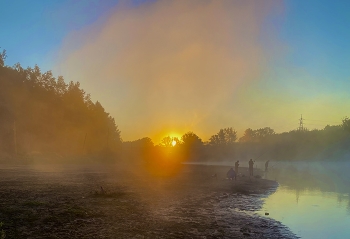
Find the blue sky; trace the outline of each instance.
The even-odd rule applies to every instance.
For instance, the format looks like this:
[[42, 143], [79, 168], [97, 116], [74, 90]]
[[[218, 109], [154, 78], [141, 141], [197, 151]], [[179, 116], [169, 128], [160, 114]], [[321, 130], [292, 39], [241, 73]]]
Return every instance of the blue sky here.
[[14, 1], [0, 0], [0, 27], [1, 31], [0, 38], [0, 47], [6, 49], [8, 57], [7, 64], [12, 65], [19, 62], [24, 66], [33, 66], [37, 64], [42, 68], [46, 70], [52, 69], [53, 57], [54, 52], [58, 50], [65, 36], [72, 31], [78, 30], [92, 23], [103, 16], [112, 7], [117, 4], [117, 0], [99, 1], [94, 0], [82, 1], [54, 0], [44, 1], [33, 0], [35, 1], [18, 0]]
[[[0, 0], [0, 26], [1, 30], [0, 37], [0, 47], [7, 50], [8, 55], [7, 64], [12, 65], [18, 61], [25, 66], [32, 66], [36, 64], [50, 70], [50, 58], [54, 52], [58, 50], [65, 36], [71, 32], [85, 27], [108, 14], [109, 9], [117, 4], [118, 0], [101, 1], [97, 0], [75, 1], [60, 0], [40, 1], [32, 1], [20, 0], [12, 1]], [[350, 32], [349, 28], [350, 22], [350, 1], [311, 0], [307, 1], [299, 0], [285, 1], [285, 11], [283, 20], [277, 23], [279, 30], [279, 38], [288, 44], [290, 51], [285, 59], [286, 63], [305, 68], [312, 74], [318, 77], [326, 75], [340, 79], [349, 77], [350, 73], [350, 43]], [[135, 7], [148, 1], [146, 0], [133, 0]]]
[[350, 72], [349, 66], [350, 62], [350, 32], [349, 28], [350, 22], [350, 1], [339, 1], [316, 0], [304, 1], [296, 0], [286, 2], [286, 18], [280, 33], [281, 38], [286, 41], [292, 49], [288, 59], [291, 64], [305, 68], [312, 74], [319, 77], [326, 75], [334, 77], [338, 80], [342, 78], [349, 78]]
[[[281, 12], [266, 16], [261, 32], [260, 43], [267, 52], [272, 52], [273, 57], [269, 60], [268, 69], [256, 85], [247, 85], [247, 92], [261, 98], [255, 99], [257, 103], [263, 102], [271, 107], [271, 112], [285, 113], [281, 110], [282, 105], [274, 106], [272, 95], [278, 102], [286, 102], [284, 107], [296, 109], [289, 114], [297, 117], [306, 111], [310, 114], [309, 118], [317, 119], [321, 118], [328, 122], [340, 121], [341, 117], [350, 116], [350, 98], [348, 91], [350, 84], [350, 1], [304, 0], [285, 0]], [[39, 1], [16, 0], [12, 1], [0, 0], [0, 49], [6, 49], [8, 57], [5, 63], [11, 66], [18, 62], [24, 67], [38, 65], [43, 71], [56, 69], [57, 57], [62, 49], [63, 42], [74, 33], [79, 34], [92, 26], [98, 27], [108, 20], [119, 9], [118, 0], [95, 0], [75, 1], [61, 0]], [[98, 91], [82, 79], [69, 79], [77, 75], [56, 71], [64, 74], [66, 80], [80, 81], [87, 92], [91, 92], [99, 100], [108, 89]], [[159, 1], [136, 0], [124, 2], [136, 9]], [[101, 99], [113, 116], [118, 114], [117, 110], [112, 108], [116, 103], [109, 103], [109, 98]], [[261, 124], [271, 121], [269, 114]], [[275, 123], [284, 119], [280, 115]], [[230, 122], [231, 116], [227, 116], [226, 122]], [[249, 111], [240, 114], [249, 116]], [[248, 126], [254, 128], [252, 121]], [[240, 93], [244, 99], [246, 94]], [[121, 122], [128, 119], [120, 118]], [[296, 102], [293, 107], [290, 102]], [[323, 104], [323, 108], [316, 105]], [[329, 117], [325, 114], [329, 110]], [[279, 4], [283, 1], [274, 1]], [[260, 107], [254, 106], [252, 110]], [[259, 116], [264, 117], [262, 112]], [[259, 123], [254, 126], [260, 127]]]

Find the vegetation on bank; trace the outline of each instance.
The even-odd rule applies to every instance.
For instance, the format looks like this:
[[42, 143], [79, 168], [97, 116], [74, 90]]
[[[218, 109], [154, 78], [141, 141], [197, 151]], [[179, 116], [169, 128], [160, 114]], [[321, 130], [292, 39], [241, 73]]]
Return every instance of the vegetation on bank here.
[[3, 51], [0, 55], [0, 155], [7, 156], [25, 157], [30, 154], [47, 154], [65, 156], [84, 154], [98, 155], [117, 151], [120, 147], [122, 142], [119, 130], [113, 118], [107, 113], [99, 102], [91, 102], [90, 95], [80, 88], [80, 82], [72, 82], [66, 83], [62, 76], [55, 78], [50, 71], [43, 73], [37, 65], [33, 68], [23, 69], [19, 63], [11, 67], [5, 66], [4, 62], [7, 52]]
[[114, 120], [98, 101], [92, 102], [90, 96], [80, 86], [79, 82], [66, 82], [62, 76], [55, 78], [50, 71], [42, 73], [38, 66], [25, 69], [18, 63], [11, 67], [5, 65], [6, 54], [4, 50], [0, 55], [0, 158], [27, 158], [37, 154], [41, 154], [61, 157], [78, 156], [94, 156], [98, 160], [109, 158], [113, 160], [122, 156], [127, 160], [144, 159], [152, 164], [156, 161], [160, 167], [167, 166], [162, 164], [164, 158], [168, 161], [188, 161], [243, 160], [251, 158], [256, 158], [276, 160], [296, 160], [349, 159], [350, 151], [350, 119], [345, 116], [341, 125], [327, 126], [320, 130], [293, 130], [288, 132], [278, 133], [268, 127], [257, 129], [246, 129], [242, 137], [237, 138], [237, 132], [231, 127], [221, 129], [206, 142], [193, 132], [188, 132], [180, 138], [164, 137], [159, 145], [155, 145], [150, 138], [143, 138], [133, 141], [122, 142], [121, 133]]
[[[251, 158], [259, 160], [291, 161], [300, 160], [326, 160], [330, 161], [341, 160], [350, 160], [350, 119], [346, 117], [341, 125], [331, 126], [327, 125], [324, 129], [305, 130], [293, 130], [288, 132], [276, 133], [270, 128], [263, 128], [254, 130], [250, 129], [245, 130], [244, 135], [240, 138], [235, 137], [236, 133], [231, 133], [231, 137], [225, 137], [221, 133], [226, 131], [231, 132], [232, 128], [226, 129], [221, 129], [215, 137], [212, 136], [208, 142], [203, 142], [195, 133], [191, 132], [186, 133], [179, 139], [167, 137], [162, 140], [160, 145], [154, 146], [150, 138], [145, 138], [130, 142], [123, 142], [132, 153], [132, 157], [140, 154], [147, 155], [148, 152], [155, 148], [159, 150], [172, 149], [173, 155], [180, 154], [184, 160], [191, 161], [225, 161], [248, 160]], [[168, 143], [163, 142], [177, 141], [176, 145], [172, 146]], [[219, 136], [220, 140], [216, 140]]]

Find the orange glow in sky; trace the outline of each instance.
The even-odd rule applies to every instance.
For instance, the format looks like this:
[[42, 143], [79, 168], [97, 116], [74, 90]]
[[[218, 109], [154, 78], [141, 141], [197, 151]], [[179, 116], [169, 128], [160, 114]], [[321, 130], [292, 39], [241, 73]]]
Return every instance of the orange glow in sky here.
[[[298, 119], [302, 113], [307, 118], [340, 122], [350, 109], [349, 97], [340, 94], [322, 93], [317, 95], [309, 89], [315, 89], [315, 78], [300, 68], [272, 67], [292, 49], [276, 36], [276, 27], [264, 25], [268, 19], [284, 19], [284, 5], [282, 1], [226, 1], [178, 0], [174, 1], [154, 1], [134, 7], [123, 1], [115, 7], [111, 9], [108, 16], [84, 28], [73, 32], [65, 38], [59, 52], [55, 71], [70, 80], [82, 82], [82, 88], [91, 94], [93, 100], [99, 100], [115, 120], [122, 134], [122, 138], [126, 141], [149, 137], [157, 144], [165, 136], [179, 137], [188, 131], [192, 131], [205, 141], [215, 134], [222, 128], [233, 127], [241, 136], [246, 128], [272, 127], [278, 133], [298, 128]], [[279, 77], [285, 81], [278, 84]], [[308, 89], [307, 93], [303, 94], [303, 89]]]

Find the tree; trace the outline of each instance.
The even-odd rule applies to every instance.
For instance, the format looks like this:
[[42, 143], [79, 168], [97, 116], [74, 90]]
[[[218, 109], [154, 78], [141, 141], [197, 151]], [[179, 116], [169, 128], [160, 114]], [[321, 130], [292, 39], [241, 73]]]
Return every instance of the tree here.
[[26, 70], [18, 63], [11, 67], [3, 67], [7, 52], [3, 51], [0, 55], [0, 155], [4, 154], [9, 155], [14, 152], [14, 140], [10, 140], [13, 136], [14, 121], [18, 130], [16, 137], [16, 143], [18, 150], [20, 156], [35, 151], [43, 153], [66, 155], [75, 155], [83, 153], [89, 153], [97, 155], [107, 151], [115, 153], [119, 150], [122, 141], [120, 131], [115, 123], [114, 118], [107, 113], [98, 101], [95, 105], [91, 100], [90, 95], [80, 88], [79, 82], [70, 82], [68, 85], [60, 75], [57, 80], [50, 71], [42, 73], [38, 65], [33, 68], [28, 67]]
[[350, 118], [346, 117], [342, 120], [342, 126], [343, 130], [344, 130], [350, 133]]
[[269, 127], [264, 127], [266, 128], [261, 128], [256, 130], [255, 134], [256, 138], [260, 141], [274, 134], [275, 134], [274, 130]]
[[230, 145], [234, 144], [234, 143], [237, 139], [237, 132], [230, 127], [231, 128], [225, 128], [224, 130], [226, 145]]
[[142, 138], [136, 141], [142, 146], [140, 147], [150, 148], [154, 146], [154, 144], [151, 138], [147, 137], [143, 137], [145, 138]]
[[195, 146], [199, 146], [203, 145], [203, 144], [202, 140], [194, 133], [192, 132], [188, 132], [181, 137], [182, 145], [189, 148]]
[[[180, 140], [176, 137], [172, 137], [169, 136], [165, 137], [161, 140], [160, 145], [160, 146], [167, 147], [171, 147], [179, 144], [180, 142]], [[173, 142], [175, 142], [175, 145], [173, 145]]]
[[0, 52], [0, 67], [4, 67], [5, 61], [7, 57], [6, 52], [6, 50], [3, 50], [1, 54]]
[[151, 139], [147, 137], [146, 137], [133, 141], [131, 141], [123, 142], [123, 147], [127, 150], [129, 155], [137, 155], [141, 154], [141, 156], [145, 157], [148, 152], [154, 148], [154, 145]]
[[249, 128], [245, 130], [244, 134], [239, 140], [239, 142], [250, 142], [254, 141], [255, 137], [255, 131], [250, 128]]
[[275, 134], [274, 130], [269, 127], [264, 127], [266, 128], [261, 128], [256, 130], [252, 130], [251, 128], [246, 129], [243, 136], [239, 139], [239, 142], [256, 142], [261, 141], [270, 136]]
[[232, 145], [237, 139], [237, 132], [231, 127], [227, 128], [221, 129], [220, 130], [216, 135], [211, 136], [211, 137], [209, 140], [209, 144], [212, 145]]
[[181, 153], [183, 156], [185, 160], [195, 160], [201, 158], [201, 157], [203, 154], [203, 144], [202, 140], [194, 133], [192, 132], [188, 132], [181, 137], [181, 141], [182, 141], [180, 149], [181, 149]]

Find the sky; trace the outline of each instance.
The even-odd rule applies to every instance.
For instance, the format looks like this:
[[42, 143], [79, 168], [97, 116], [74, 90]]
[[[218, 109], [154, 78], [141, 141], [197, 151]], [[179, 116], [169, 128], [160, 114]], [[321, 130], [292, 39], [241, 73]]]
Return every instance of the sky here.
[[350, 1], [302, 0], [285, 1], [277, 0], [256, 1], [226, 0], [170, 0], [166, 1], [156, 0], [121, 1], [113, 0], [92, 0], [70, 1], [66, 0], [34, 1], [18, 0], [14, 1], [0, 0], [0, 50], [5, 49], [8, 56], [5, 63], [10, 66], [18, 62], [24, 67], [38, 65], [43, 71], [52, 70], [55, 76], [62, 75], [66, 81], [79, 81], [83, 89], [91, 95], [93, 101], [99, 101], [115, 120], [125, 141], [149, 137], [157, 143], [167, 135], [178, 137], [191, 130], [205, 141], [222, 128], [231, 127], [237, 130], [240, 137], [247, 128], [272, 127], [277, 133], [297, 129], [301, 113], [307, 129], [322, 128], [328, 124], [333, 125], [340, 124], [343, 118], [350, 115], [350, 40], [350, 22]]

